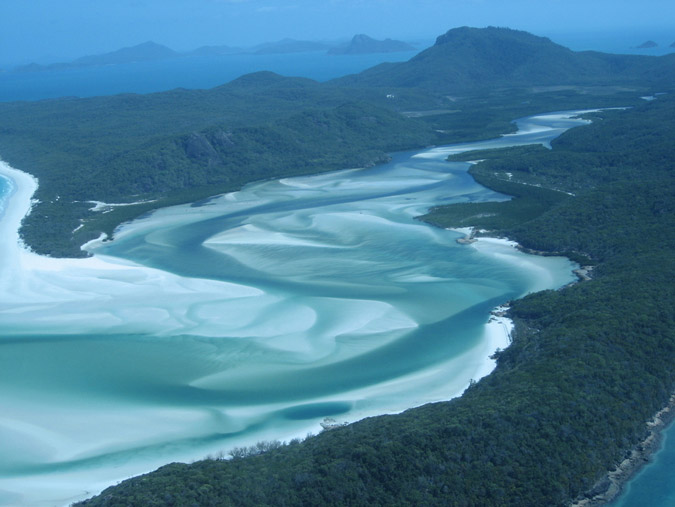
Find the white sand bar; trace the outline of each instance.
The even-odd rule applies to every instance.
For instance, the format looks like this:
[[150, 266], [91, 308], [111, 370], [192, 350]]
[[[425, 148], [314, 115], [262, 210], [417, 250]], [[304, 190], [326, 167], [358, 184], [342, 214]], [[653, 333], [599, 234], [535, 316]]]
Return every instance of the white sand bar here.
[[[127, 476], [146, 472], [171, 461], [188, 461], [266, 439], [286, 439], [319, 429], [324, 416], [343, 422], [452, 398], [494, 368], [493, 353], [508, 346], [511, 325], [507, 318], [489, 316], [493, 307], [536, 290], [560, 287], [575, 279], [568, 259], [526, 256], [507, 241], [482, 238], [468, 246], [455, 242], [463, 233], [432, 228], [412, 219], [438, 203], [488, 200], [495, 195], [466, 175], [468, 164], [447, 164], [447, 153], [512, 144], [546, 143], [560, 131], [583, 122], [567, 119], [568, 113], [551, 117], [549, 130], [535, 126], [507, 139], [393, 155], [392, 163], [367, 170], [351, 170], [259, 183], [209, 201], [207, 205], [165, 208], [121, 228], [112, 242], [92, 242], [87, 249], [95, 255], [86, 259], [54, 259], [33, 254], [20, 244], [18, 230], [37, 185], [35, 178], [1, 163], [0, 173], [14, 183], [0, 220], [0, 394], [4, 406], [0, 419], [0, 505], [62, 505], [93, 494]], [[545, 126], [545, 115], [533, 121]]]

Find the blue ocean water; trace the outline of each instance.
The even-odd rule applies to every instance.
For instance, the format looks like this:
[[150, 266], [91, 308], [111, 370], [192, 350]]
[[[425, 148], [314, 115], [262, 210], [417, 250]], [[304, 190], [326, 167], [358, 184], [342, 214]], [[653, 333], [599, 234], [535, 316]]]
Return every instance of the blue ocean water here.
[[[675, 33], [671, 28], [663, 29], [656, 28], [648, 29], [641, 27], [625, 27], [619, 30], [571, 31], [566, 27], [559, 27], [546, 35], [553, 41], [575, 51], [597, 51], [609, 53], [654, 56], [661, 56], [675, 52], [675, 48], [671, 47], [675, 40]], [[657, 45], [649, 48], [640, 48], [639, 46], [648, 41], [652, 41]]]
[[671, 424], [665, 431], [661, 449], [652, 456], [651, 460], [631, 481], [627, 483], [621, 496], [609, 505], [613, 507], [640, 507], [644, 506], [655, 507], [675, 507], [675, 424]]
[[383, 62], [395, 62], [409, 60], [417, 51], [396, 53], [353, 55], [330, 55], [318, 52], [265, 55], [244, 54], [179, 58], [159, 61], [31, 72], [0, 72], [0, 102], [22, 100], [28, 101], [71, 96], [86, 97], [124, 93], [150, 93], [178, 88], [197, 89], [208, 89], [228, 82], [244, 74], [263, 70], [272, 71], [285, 76], [303, 77], [323, 81], [358, 72]]

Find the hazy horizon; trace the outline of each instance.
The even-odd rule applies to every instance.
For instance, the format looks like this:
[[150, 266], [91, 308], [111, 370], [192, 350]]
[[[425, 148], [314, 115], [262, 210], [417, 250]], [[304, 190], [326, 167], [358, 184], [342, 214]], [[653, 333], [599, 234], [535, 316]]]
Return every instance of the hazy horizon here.
[[576, 0], [514, 0], [507, 3], [494, 0], [310, 0], [122, 0], [115, 3], [89, 0], [31, 1], [5, 0], [0, 7], [0, 64], [45, 63], [68, 60], [85, 55], [105, 53], [151, 40], [181, 52], [207, 45], [250, 46], [288, 38], [303, 40], [343, 40], [361, 32], [378, 39], [390, 38], [431, 43], [439, 35], [456, 26], [499, 26], [525, 30], [577, 49], [611, 49], [592, 46], [591, 37], [601, 41], [617, 33], [625, 34], [627, 48], [643, 43], [646, 37], [652, 38], [662, 47], [675, 43], [675, 31], [664, 20], [675, 19], [675, 6], [663, 0], [654, 0], [646, 10], [644, 4], [625, 0], [599, 0], [593, 3]]

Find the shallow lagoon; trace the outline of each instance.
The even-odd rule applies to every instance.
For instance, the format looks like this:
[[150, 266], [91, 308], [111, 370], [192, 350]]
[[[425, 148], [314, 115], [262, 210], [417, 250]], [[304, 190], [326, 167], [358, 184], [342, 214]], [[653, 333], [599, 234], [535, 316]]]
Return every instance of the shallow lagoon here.
[[252, 184], [240, 191], [197, 204], [164, 209], [121, 228], [114, 241], [89, 244], [94, 259], [63, 261], [13, 253], [14, 245], [4, 244], [0, 322], [0, 387], [4, 408], [0, 420], [0, 505], [61, 505], [97, 491], [114, 482], [172, 461], [188, 461], [265, 439], [287, 439], [319, 431], [324, 416], [345, 422], [454, 397], [494, 367], [488, 356], [508, 343], [503, 322], [486, 325], [492, 307], [534, 291], [561, 286], [574, 280], [568, 259], [523, 255], [506, 241], [481, 240], [469, 246], [455, 243], [462, 233], [432, 228], [413, 219], [435, 204], [506, 198], [479, 186], [466, 172], [469, 164], [445, 162], [448, 154], [469, 149], [531, 143], [546, 143], [565, 129], [584, 122], [553, 113], [520, 121], [520, 133], [491, 141], [396, 154], [389, 164], [365, 170], [352, 170]]

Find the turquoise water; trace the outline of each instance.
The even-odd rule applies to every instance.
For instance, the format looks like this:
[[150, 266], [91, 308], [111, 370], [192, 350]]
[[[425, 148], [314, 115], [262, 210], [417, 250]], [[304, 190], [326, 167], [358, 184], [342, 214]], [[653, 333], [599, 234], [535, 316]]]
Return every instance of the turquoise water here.
[[671, 507], [675, 505], [675, 424], [671, 424], [664, 433], [664, 438], [661, 449], [653, 455], [651, 461], [626, 485], [622, 494], [617, 500], [611, 503], [611, 507], [639, 507], [643, 506], [656, 507]]
[[6, 205], [7, 199], [13, 187], [12, 186], [11, 180], [8, 179], [0, 175], [0, 219], [2, 216]]
[[163, 209], [123, 227], [113, 241], [90, 244], [93, 259], [56, 261], [8, 251], [0, 276], [4, 288], [0, 296], [0, 394], [4, 403], [0, 419], [0, 505], [61, 505], [86, 496], [130, 475], [146, 472], [170, 461], [189, 461], [261, 440], [286, 440], [320, 430], [320, 421], [329, 415], [342, 423], [460, 395], [470, 382], [488, 373], [494, 364], [488, 357], [496, 348], [506, 346], [504, 333], [486, 325], [492, 307], [533, 291], [559, 287], [573, 281], [572, 263], [565, 258], [528, 256], [503, 242], [455, 243], [462, 233], [433, 228], [413, 219], [434, 204], [507, 199], [480, 186], [467, 174], [468, 163], [446, 163], [448, 154], [475, 148], [547, 142], [568, 128], [585, 122], [553, 113], [519, 121], [520, 133], [491, 141], [395, 154], [391, 163], [366, 170], [352, 170], [252, 184], [239, 191], [196, 204]]

